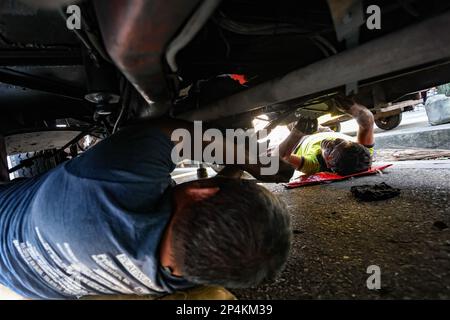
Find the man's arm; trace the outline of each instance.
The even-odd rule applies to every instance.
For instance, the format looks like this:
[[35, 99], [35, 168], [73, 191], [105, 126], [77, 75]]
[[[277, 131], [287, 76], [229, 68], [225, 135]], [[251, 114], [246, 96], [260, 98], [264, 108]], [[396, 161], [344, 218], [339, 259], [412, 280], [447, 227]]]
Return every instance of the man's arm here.
[[[222, 174], [232, 177], [237, 177], [240, 175], [240, 171], [247, 171], [256, 178], [268, 182], [284, 182], [289, 180], [293, 172], [289, 172], [291, 167], [282, 159], [279, 159], [279, 169], [278, 174], [271, 176], [263, 176], [259, 173], [262, 166], [259, 162], [255, 164], [249, 164], [250, 155], [248, 150], [246, 147], [244, 156], [245, 162], [244, 164], [237, 164], [238, 154], [239, 150], [242, 150], [234, 143], [227, 143], [226, 138], [221, 141], [214, 141], [218, 149], [222, 151], [225, 159], [228, 152], [233, 153], [234, 157], [232, 165], [225, 163], [227, 168]], [[160, 119], [158, 120], [153, 120], [148, 122], [149, 125], [157, 127], [171, 138], [175, 130], [179, 129], [183, 129], [188, 131], [191, 137], [191, 141], [190, 145], [191, 151], [191, 160], [201, 160], [195, 158], [196, 149], [194, 138], [196, 129], [194, 123], [186, 121], [174, 119]], [[182, 139], [179, 141], [174, 141], [177, 148], [189, 148], [188, 144]], [[203, 150], [213, 141], [204, 141], [202, 138], [201, 152], [203, 155]], [[202, 132], [196, 133], [202, 136], [207, 129], [212, 129], [203, 124]], [[231, 145], [232, 150], [228, 150], [229, 149]]]
[[346, 113], [351, 115], [357, 122], [359, 126], [357, 137], [357, 142], [363, 145], [368, 146], [372, 146], [374, 143], [374, 117], [371, 111], [370, 111], [364, 106], [355, 102], [353, 99], [346, 97], [339, 96], [335, 98], [338, 109]]
[[295, 126], [286, 139], [280, 144], [279, 149], [280, 157], [289, 163], [294, 169], [300, 170], [304, 163], [304, 158], [293, 154], [294, 150], [301, 140], [303, 138], [307, 136], [316, 132], [318, 128], [318, 123], [317, 119], [304, 118], [300, 118]]
[[300, 169], [303, 164], [303, 158], [295, 155], [293, 152], [295, 148], [298, 144], [302, 138], [306, 136], [306, 134], [302, 132], [295, 128], [293, 128], [288, 137], [279, 145], [279, 149], [280, 157], [286, 161], [295, 169]]
[[306, 136], [306, 134], [300, 131], [294, 127], [287, 137], [279, 146], [279, 151], [280, 157], [284, 159], [288, 159], [289, 157], [293, 152], [295, 148], [299, 143], [302, 138]]

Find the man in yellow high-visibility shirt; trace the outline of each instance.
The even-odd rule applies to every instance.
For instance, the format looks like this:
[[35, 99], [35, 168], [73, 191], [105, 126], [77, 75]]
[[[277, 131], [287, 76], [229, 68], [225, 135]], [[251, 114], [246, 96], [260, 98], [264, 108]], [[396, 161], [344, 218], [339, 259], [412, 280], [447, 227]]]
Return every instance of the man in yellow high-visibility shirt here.
[[289, 135], [279, 146], [280, 156], [287, 161], [296, 169], [308, 175], [310, 175], [320, 172], [333, 172], [343, 175], [347, 175], [364, 171], [371, 167], [374, 143], [374, 119], [373, 115], [367, 108], [362, 105], [357, 103], [351, 98], [338, 96], [335, 100], [337, 107], [342, 111], [351, 115], [357, 122], [359, 126], [358, 133], [356, 139], [350, 136], [334, 132], [325, 132], [317, 133], [318, 126], [317, 119], [301, 118]]

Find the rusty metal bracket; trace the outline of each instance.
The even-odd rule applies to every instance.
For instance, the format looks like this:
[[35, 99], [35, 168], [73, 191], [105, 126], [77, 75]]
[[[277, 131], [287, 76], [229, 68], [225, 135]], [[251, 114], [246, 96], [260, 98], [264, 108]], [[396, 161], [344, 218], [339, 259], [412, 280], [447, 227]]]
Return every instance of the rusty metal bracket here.
[[334, 24], [338, 41], [346, 40], [346, 44], [348, 48], [353, 47], [358, 44], [359, 30], [360, 26], [365, 23], [363, 7], [361, 0], [328, 0], [328, 4], [330, 8], [331, 15], [333, 19]]
[[[328, 0], [328, 5], [329, 5], [335, 28], [338, 41], [345, 41], [347, 49], [355, 48], [359, 43], [359, 27], [365, 23], [362, 1], [360, 0]], [[347, 95], [358, 93], [358, 82], [353, 82], [346, 85], [346, 89], [345, 90]]]

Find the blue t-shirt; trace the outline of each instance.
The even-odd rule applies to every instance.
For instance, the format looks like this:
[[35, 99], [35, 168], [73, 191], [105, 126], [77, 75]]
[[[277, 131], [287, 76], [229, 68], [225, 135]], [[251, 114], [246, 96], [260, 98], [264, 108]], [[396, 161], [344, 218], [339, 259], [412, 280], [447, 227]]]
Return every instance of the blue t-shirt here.
[[46, 299], [75, 298], [88, 295], [111, 294], [161, 294], [192, 286], [182, 278], [173, 277], [159, 265], [159, 244], [172, 212], [171, 193], [172, 180], [170, 174], [175, 167], [170, 156], [173, 145], [168, 136], [156, 129], [142, 126], [125, 129], [100, 143], [80, 156], [38, 177], [0, 186], [0, 283], [25, 297]]

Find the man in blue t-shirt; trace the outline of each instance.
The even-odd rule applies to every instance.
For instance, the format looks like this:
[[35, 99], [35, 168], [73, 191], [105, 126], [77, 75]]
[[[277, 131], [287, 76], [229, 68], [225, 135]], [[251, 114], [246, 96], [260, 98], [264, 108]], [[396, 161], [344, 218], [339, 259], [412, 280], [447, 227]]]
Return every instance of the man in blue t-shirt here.
[[[266, 189], [250, 181], [221, 177], [195, 181], [174, 187], [170, 174], [176, 166], [171, 159], [173, 144], [169, 137], [175, 128], [184, 127], [192, 132], [192, 125], [184, 122], [159, 121], [126, 128], [79, 156], [40, 176], [0, 186], [0, 284], [25, 297], [43, 299], [71, 299], [94, 295], [161, 295], [203, 284], [220, 285], [227, 287], [249, 287], [274, 276], [283, 266], [287, 257], [291, 239], [290, 220], [284, 205]], [[252, 172], [254, 168], [243, 165], [243, 169]]]

